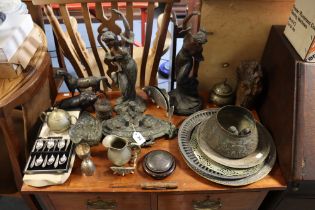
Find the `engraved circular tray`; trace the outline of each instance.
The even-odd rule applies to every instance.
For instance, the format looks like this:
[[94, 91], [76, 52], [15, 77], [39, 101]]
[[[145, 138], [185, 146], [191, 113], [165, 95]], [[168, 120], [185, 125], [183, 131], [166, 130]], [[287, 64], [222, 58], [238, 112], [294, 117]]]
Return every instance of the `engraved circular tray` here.
[[240, 169], [228, 167], [220, 164], [212, 160], [203, 153], [200, 149], [198, 145], [196, 136], [197, 132], [197, 126], [196, 126], [192, 133], [191, 138], [189, 143], [194, 153], [200, 164], [204, 166], [208, 169], [214, 171], [216, 177], [228, 179], [238, 179], [246, 177], [258, 172], [263, 166], [263, 164], [262, 163], [250, 168], [244, 169]]
[[236, 159], [227, 158], [214, 151], [205, 141], [200, 138], [198, 138], [199, 134], [199, 132], [204, 129], [201, 128], [206, 124], [206, 120], [199, 125], [197, 131], [197, 141], [199, 146], [199, 147], [204, 154], [216, 162], [223, 165], [234, 168], [250, 168], [262, 163], [265, 160], [269, 153], [270, 149], [270, 145], [272, 141], [272, 137], [270, 136], [269, 132], [265, 132], [263, 126], [259, 125], [261, 123], [256, 122], [256, 125], [258, 133], [258, 137], [259, 139], [257, 149], [252, 153], [244, 158]]
[[[191, 139], [191, 135], [193, 131], [196, 126], [216, 113], [218, 109], [209, 109], [200, 111], [192, 115], [185, 120], [179, 129], [178, 140], [180, 151], [189, 167], [201, 176], [209, 180], [220, 184], [233, 186], [237, 186], [246, 185], [257, 181], [261, 179], [268, 174], [271, 170], [275, 162], [276, 158], [276, 151], [273, 142], [271, 142], [270, 153], [262, 165], [259, 171], [251, 175], [244, 178], [236, 179], [229, 179], [228, 174], [222, 175], [222, 174], [210, 169], [201, 163], [194, 153], [192, 148], [190, 144]], [[267, 130], [264, 131], [268, 132]]]

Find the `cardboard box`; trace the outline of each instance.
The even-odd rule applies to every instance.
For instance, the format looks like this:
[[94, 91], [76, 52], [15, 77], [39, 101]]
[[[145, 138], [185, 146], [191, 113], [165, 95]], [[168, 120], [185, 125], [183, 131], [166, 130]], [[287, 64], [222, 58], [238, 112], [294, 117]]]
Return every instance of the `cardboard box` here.
[[315, 62], [315, 4], [315, 0], [296, 0], [295, 5], [294, 5], [286, 27], [284, 33], [295, 49], [302, 58], [304, 60], [308, 62]]
[[34, 26], [34, 24], [30, 15], [28, 14], [23, 14], [23, 15], [13, 13], [15, 14], [8, 14], [6, 18], [6, 19], [2, 25], [0, 25], [0, 62], [8, 62], [16, 52], [17, 50], [32, 30]]
[[17, 50], [16, 52], [9, 61], [10, 62], [0, 62], [0, 79], [12, 79], [18, 77], [24, 69], [25, 69], [36, 52], [38, 48], [42, 44], [42, 40], [39, 32], [37, 27], [34, 27], [30, 34], [29, 34], [25, 40]]

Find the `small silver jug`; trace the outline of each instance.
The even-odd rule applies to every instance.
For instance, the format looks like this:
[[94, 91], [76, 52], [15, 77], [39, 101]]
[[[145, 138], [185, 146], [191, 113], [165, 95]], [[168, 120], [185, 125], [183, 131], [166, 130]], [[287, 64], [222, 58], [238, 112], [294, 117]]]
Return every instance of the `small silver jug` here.
[[[122, 138], [114, 135], [108, 135], [103, 139], [102, 143], [104, 147], [108, 148], [107, 154], [108, 158], [114, 165], [118, 166], [122, 166], [130, 161], [132, 154], [131, 147], [135, 145], [129, 143], [128, 140]], [[141, 147], [139, 146], [138, 146], [139, 148]]]

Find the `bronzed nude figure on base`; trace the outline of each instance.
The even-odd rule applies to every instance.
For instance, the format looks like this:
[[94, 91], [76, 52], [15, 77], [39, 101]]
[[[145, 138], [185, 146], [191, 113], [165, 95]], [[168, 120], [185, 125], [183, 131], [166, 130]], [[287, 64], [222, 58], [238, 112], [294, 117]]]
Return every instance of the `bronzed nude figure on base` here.
[[189, 115], [201, 109], [202, 107], [202, 102], [198, 94], [198, 82], [196, 73], [194, 71], [194, 66], [198, 65], [200, 61], [204, 60], [202, 53], [203, 50], [202, 45], [207, 42], [207, 33], [201, 30], [196, 33], [197, 34], [192, 34], [190, 28], [187, 28], [187, 24], [190, 18], [195, 15], [199, 15], [199, 13], [195, 12], [185, 18], [183, 24], [183, 32], [187, 32], [184, 38], [183, 46], [176, 57], [175, 61], [176, 85], [176, 89], [170, 92], [171, 100], [175, 108], [174, 113], [182, 115]]

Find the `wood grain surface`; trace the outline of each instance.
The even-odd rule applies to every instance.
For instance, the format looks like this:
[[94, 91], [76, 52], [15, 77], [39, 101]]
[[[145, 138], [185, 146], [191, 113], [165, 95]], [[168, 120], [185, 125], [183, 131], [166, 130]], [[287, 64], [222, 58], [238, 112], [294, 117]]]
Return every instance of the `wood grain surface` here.
[[[96, 170], [94, 175], [90, 177], [84, 176], [81, 175], [80, 166], [80, 160], [76, 158], [74, 166], [71, 175], [67, 181], [62, 185], [37, 188], [29, 186], [24, 184], [22, 188], [22, 192], [27, 193], [64, 192], [172, 192], [176, 193], [189, 192], [215, 192], [220, 191], [224, 192], [268, 190], [282, 190], [286, 188], [286, 186], [278, 165], [276, 164], [271, 172], [263, 179], [255, 183], [241, 187], [229, 187], [216, 184], [201, 177], [189, 168], [182, 158], [178, 145], [177, 138], [171, 139], [160, 138], [156, 140], [156, 143], [150, 148], [144, 148], [143, 147], [135, 174], [123, 176], [113, 175], [109, 167], [113, 166], [107, 158], [106, 151], [104, 147], [101, 144], [92, 148], [91, 149], [91, 153], [92, 159], [96, 166]], [[162, 181], [174, 181], [178, 182], [178, 188], [173, 190], [143, 190], [139, 187], [119, 188], [111, 188], [110, 184], [122, 185], [133, 184], [139, 185], [144, 182], [154, 182], [155, 180], [144, 173], [141, 164], [143, 160], [143, 156], [149, 152], [158, 149], [167, 150], [175, 156], [177, 166], [173, 174]], [[165, 111], [159, 109], [150, 103], [146, 112], [147, 114], [151, 114], [158, 118], [167, 120]], [[177, 126], [181, 126], [180, 125], [186, 117], [180, 116], [173, 116], [172, 122]], [[118, 97], [118, 92], [113, 92], [107, 95], [114, 104], [114, 99]], [[211, 107], [208, 103], [204, 108]], [[143, 93], [141, 91], [141, 95], [145, 98]]]

